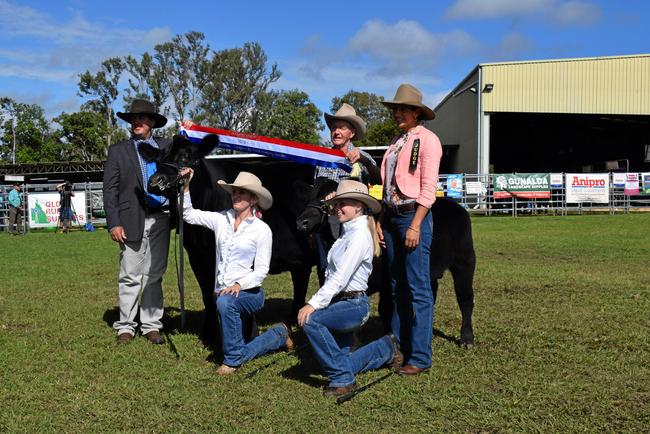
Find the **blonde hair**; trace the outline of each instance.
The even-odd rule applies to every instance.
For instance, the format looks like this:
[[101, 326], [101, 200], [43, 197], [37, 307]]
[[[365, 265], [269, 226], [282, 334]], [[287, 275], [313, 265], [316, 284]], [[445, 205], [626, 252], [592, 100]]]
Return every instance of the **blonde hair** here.
[[369, 231], [370, 231], [373, 243], [373, 256], [378, 258], [381, 254], [381, 247], [379, 241], [375, 219], [373, 215], [369, 214], [367, 217], [368, 227]]

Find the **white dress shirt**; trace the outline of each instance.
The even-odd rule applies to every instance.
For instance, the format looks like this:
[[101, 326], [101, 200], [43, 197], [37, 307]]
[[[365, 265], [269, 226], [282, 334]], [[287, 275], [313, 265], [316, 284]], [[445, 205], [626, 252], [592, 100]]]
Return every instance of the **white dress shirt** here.
[[239, 225], [237, 231], [234, 231], [234, 224], [236, 215], [234, 209], [218, 212], [197, 210], [192, 207], [190, 193], [185, 193], [184, 200], [183, 219], [188, 223], [203, 226], [212, 230], [215, 235], [216, 252], [215, 275], [215, 292], [219, 292], [223, 289], [238, 283], [242, 290], [254, 288], [261, 285], [269, 270], [272, 247], [272, 232], [266, 223], [254, 216], [243, 220]]
[[325, 282], [318, 292], [312, 296], [308, 303], [317, 310], [327, 307], [335, 296], [342, 291], [350, 292], [363, 291], [367, 289], [368, 279], [372, 271], [373, 249], [373, 243], [372, 236], [368, 228], [367, 216], [363, 215], [358, 217], [343, 224], [343, 235], [335, 241], [328, 254], [328, 264], [325, 273]]

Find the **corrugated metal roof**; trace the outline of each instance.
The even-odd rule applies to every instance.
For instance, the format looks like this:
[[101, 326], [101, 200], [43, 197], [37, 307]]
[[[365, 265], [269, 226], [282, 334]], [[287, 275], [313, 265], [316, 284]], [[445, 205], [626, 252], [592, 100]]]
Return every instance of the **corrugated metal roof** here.
[[639, 55], [513, 62], [489, 63], [479, 65], [482, 71], [481, 89], [488, 83], [493, 85], [492, 91], [482, 93], [482, 111], [487, 112], [520, 112], [650, 115], [650, 54]]

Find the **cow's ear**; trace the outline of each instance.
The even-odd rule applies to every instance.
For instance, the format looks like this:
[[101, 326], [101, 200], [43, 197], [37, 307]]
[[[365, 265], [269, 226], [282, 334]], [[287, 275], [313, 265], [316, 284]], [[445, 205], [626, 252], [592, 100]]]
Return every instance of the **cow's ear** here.
[[211, 134], [204, 137], [201, 141], [199, 147], [199, 159], [207, 155], [213, 151], [217, 147], [219, 143], [219, 135]]

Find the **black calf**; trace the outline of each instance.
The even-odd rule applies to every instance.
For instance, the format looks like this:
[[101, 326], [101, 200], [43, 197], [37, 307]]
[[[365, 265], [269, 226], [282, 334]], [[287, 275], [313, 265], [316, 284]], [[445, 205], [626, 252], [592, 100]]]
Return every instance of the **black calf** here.
[[[430, 263], [431, 283], [434, 299], [437, 297], [438, 281], [448, 269], [452, 274], [457, 302], [462, 315], [462, 322], [460, 333], [461, 344], [469, 349], [473, 346], [474, 340], [472, 323], [473, 301], [473, 279], [476, 262], [476, 258], [473, 244], [470, 217], [466, 210], [454, 201], [444, 198], [438, 198], [431, 209], [434, 224]], [[319, 180], [312, 191], [312, 199], [296, 221], [298, 229], [307, 233], [313, 233], [317, 231], [327, 237], [331, 237], [326, 220], [326, 208], [322, 199], [330, 192], [336, 190], [336, 182]], [[369, 281], [369, 293], [380, 292], [379, 313], [386, 332], [390, 331], [390, 320], [393, 308], [389, 285], [390, 277], [381, 263], [381, 258], [376, 258]]]

